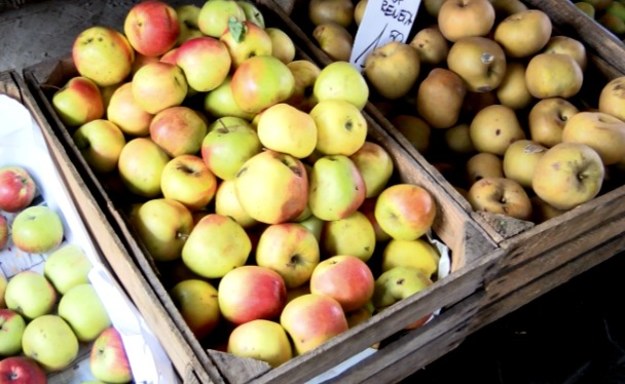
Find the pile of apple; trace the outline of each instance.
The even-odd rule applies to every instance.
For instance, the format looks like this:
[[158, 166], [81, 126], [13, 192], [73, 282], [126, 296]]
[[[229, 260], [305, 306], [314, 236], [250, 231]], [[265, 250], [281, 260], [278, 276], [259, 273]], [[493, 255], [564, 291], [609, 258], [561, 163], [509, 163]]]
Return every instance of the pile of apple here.
[[[438, 208], [432, 195], [420, 186], [397, 182], [392, 155], [380, 144], [367, 140], [368, 124], [362, 111], [370, 93], [364, 77], [346, 61], [320, 68], [309, 59], [296, 59], [293, 41], [280, 28], [265, 26], [262, 11], [251, 2], [211, 0], [201, 6], [187, 5], [175, 8], [162, 1], [144, 1], [127, 10], [122, 33], [111, 27], [94, 26], [82, 31], [73, 43], [72, 56], [78, 73], [51, 97], [53, 105], [92, 170], [103, 180], [114, 180], [111, 189], [121, 207], [127, 208], [129, 224], [160, 272], [171, 297], [194, 335], [209, 348], [225, 349], [235, 355], [257, 358], [275, 367], [298, 354], [305, 353], [392, 304], [429, 286], [436, 278], [440, 253], [427, 239]], [[411, 328], [422, 324], [425, 319], [416, 319]]]
[[[604, 82], [594, 96], [582, 94], [588, 59], [585, 47], [580, 41], [568, 36], [556, 35], [548, 15], [517, 0], [429, 0], [423, 2], [413, 34], [406, 43], [395, 41], [378, 46], [366, 59], [363, 73], [372, 90], [371, 100], [412, 144], [467, 198], [474, 210], [501, 214], [528, 221], [542, 222], [592, 199], [607, 188], [608, 174], [614, 179], [625, 167], [625, 95], [622, 90], [625, 76]], [[349, 0], [316, 0], [309, 3], [308, 17], [315, 26], [313, 36], [320, 27], [328, 24], [351, 27], [361, 19], [366, 0], [354, 4]], [[331, 40], [327, 39], [318, 43], [331, 56], [325, 46]]]
[[46, 254], [42, 274], [31, 269], [18, 272], [7, 280], [0, 274], [0, 372], [0, 378], [8, 378], [8, 382], [41, 384], [47, 382], [47, 374], [64, 370], [77, 360], [80, 346], [91, 346], [89, 365], [94, 378], [105, 382], [125, 383], [131, 381], [132, 377], [120, 335], [112, 325], [108, 315], [87, 275], [93, 266], [81, 249], [73, 244], [63, 243], [64, 230], [60, 214], [47, 206], [33, 204], [38, 192], [36, 184], [28, 170], [21, 166], [7, 165], [0, 168], [0, 249], [5, 257], [24, 257], [28, 254]]
[[580, 1], [572, 0], [575, 5], [583, 12], [617, 36], [622, 39], [625, 38], [625, 2], [621, 0], [586, 0]]

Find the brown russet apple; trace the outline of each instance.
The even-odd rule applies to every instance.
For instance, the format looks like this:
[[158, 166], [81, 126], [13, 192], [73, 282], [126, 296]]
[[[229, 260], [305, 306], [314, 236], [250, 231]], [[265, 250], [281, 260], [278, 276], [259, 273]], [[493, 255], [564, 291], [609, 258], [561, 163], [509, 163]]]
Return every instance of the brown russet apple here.
[[[426, 78], [422, 80], [418, 87], [416, 102], [417, 111], [422, 118], [433, 128], [448, 128], [456, 124], [458, 121], [467, 90], [463, 79], [454, 72], [448, 69], [438, 67], [431, 70], [428, 74]], [[441, 108], [440, 105], [445, 105], [445, 108]]]
[[588, 59], [585, 45], [581, 41], [569, 36], [561, 35], [556, 35], [551, 37], [541, 52], [548, 53], [558, 53], [567, 54], [573, 57], [583, 71], [586, 69]]
[[428, 150], [430, 142], [431, 128], [427, 122], [421, 118], [417, 116], [406, 114], [400, 114], [391, 118], [392, 123], [420, 153], [424, 153]]
[[443, 35], [448, 40], [454, 42], [463, 37], [476, 36], [485, 36], [490, 32], [495, 22], [495, 11], [489, 0], [446, 0], [440, 7], [437, 18], [439, 27]]
[[580, 67], [576, 61], [568, 54], [554, 53], [538, 53], [531, 58], [527, 65], [525, 75], [526, 85], [531, 95], [540, 99], [555, 97], [569, 98], [576, 95], [580, 91], [583, 84], [584, 76]]
[[338, 24], [331, 22], [328, 22], [317, 25], [312, 32], [313, 39], [317, 42], [319, 46], [331, 59], [339, 61], [349, 61], [349, 60], [353, 46], [353, 36], [346, 28]]
[[527, 88], [525, 78], [525, 65], [521, 62], [514, 62], [508, 61], [505, 75], [500, 85], [495, 91], [498, 99], [500, 103], [509, 107], [515, 110], [519, 110], [525, 108], [532, 102], [533, 98]]
[[437, 65], [441, 63], [446, 59], [449, 49], [449, 43], [442, 34], [437, 24], [419, 30], [410, 41], [409, 45], [416, 49], [421, 63], [432, 65]]
[[572, 116], [565, 124], [562, 134], [562, 138], [563, 142], [569, 142], [582, 143], [587, 145], [594, 149], [599, 155], [605, 165], [610, 165], [618, 163], [625, 158], [625, 122], [609, 114], [601, 112], [583, 111]]
[[495, 104], [485, 108], [478, 112], [472, 120], [470, 126], [470, 133], [471, 139], [476, 149], [481, 152], [488, 152], [499, 155], [503, 155], [508, 146], [513, 142], [525, 138], [525, 134], [521, 126], [518, 118], [514, 110], [509, 107], [499, 104]]
[[598, 104], [598, 111], [610, 114], [620, 119], [625, 121], [625, 76], [620, 76], [611, 80], [605, 85], [603, 87], [600, 94]]
[[308, 4], [308, 16], [310, 20], [314, 25], [318, 25], [329, 22], [334, 22], [344, 27], [348, 27], [352, 24], [354, 17], [354, 3], [350, 0], [311, 0]]
[[567, 210], [590, 200], [596, 196], [600, 191], [604, 180], [605, 170], [602, 160], [598, 153], [588, 145], [579, 143], [568, 143], [564, 142], [551, 147], [537, 162], [532, 180], [532, 190], [544, 201], [555, 208], [562, 210]]
[[475, 211], [483, 211], [491, 213], [502, 214], [523, 220], [527, 220], [531, 217], [532, 211], [532, 205], [529, 196], [523, 187], [517, 182], [511, 179], [505, 178], [483, 178], [474, 183], [468, 191], [467, 198], [469, 202]]
[[365, 76], [374, 89], [383, 97], [389, 99], [398, 99], [405, 96], [412, 88], [416, 82], [419, 76], [421, 66], [418, 52], [409, 44], [399, 41], [391, 41], [373, 49], [367, 56], [364, 63], [364, 72]]
[[475, 152], [475, 148], [471, 140], [470, 133], [470, 129], [468, 123], [461, 123], [445, 130], [444, 139], [447, 147], [455, 153], [462, 154], [469, 154]]
[[528, 117], [528, 121], [530, 136], [531, 140], [547, 147], [551, 147], [562, 141], [562, 131], [566, 123], [571, 117], [579, 112], [578, 108], [568, 100], [560, 97], [541, 99], [531, 108]]
[[496, 13], [497, 17], [504, 17], [520, 12], [527, 10], [527, 5], [520, 0], [490, 0], [490, 1], [494, 8]]
[[468, 159], [465, 166], [466, 170], [466, 175], [469, 185], [471, 185], [477, 181], [487, 177], [494, 178], [499, 178], [504, 177], [502, 159], [497, 155], [487, 152], [479, 152]]
[[497, 88], [500, 84], [506, 72], [506, 65], [507, 61], [504, 51], [500, 45], [490, 38], [477, 36], [475, 37], [465, 37], [458, 40], [451, 46], [447, 58], [447, 62], [448, 68], [458, 74], [466, 82], [468, 90], [474, 92], [488, 92]]
[[508, 57], [513, 58], [521, 58], [530, 56], [542, 50], [551, 37], [552, 29], [552, 25], [551, 20], [545, 12], [537, 9], [528, 9], [524, 11], [514, 13], [498, 23], [494, 33], [494, 40], [500, 44], [504, 49]]
[[508, 147], [503, 157], [503, 170], [505, 177], [516, 181], [524, 187], [531, 188], [533, 173], [537, 162], [540, 158], [547, 150], [547, 148], [537, 143], [530, 140], [517, 140]]

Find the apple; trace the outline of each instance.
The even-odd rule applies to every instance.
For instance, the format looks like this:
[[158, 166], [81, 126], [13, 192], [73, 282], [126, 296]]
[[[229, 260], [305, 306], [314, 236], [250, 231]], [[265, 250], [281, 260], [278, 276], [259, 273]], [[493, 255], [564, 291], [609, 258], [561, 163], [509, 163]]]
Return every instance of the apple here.
[[316, 150], [322, 154], [327, 155], [341, 155], [350, 156], [360, 149], [366, 140], [368, 124], [361, 110], [349, 102], [344, 100], [335, 99], [333, 100], [322, 100], [317, 103], [309, 113], [313, 120], [317, 128], [317, 137]]
[[231, 85], [233, 97], [238, 106], [245, 112], [256, 114], [273, 105], [287, 100], [293, 92], [295, 85], [295, 80], [293, 75], [286, 65], [277, 58], [270, 55], [264, 55], [251, 57], [243, 61], [235, 70], [232, 76]]
[[571, 55], [583, 71], [586, 70], [588, 59], [585, 45], [580, 41], [570, 36], [558, 35], [551, 36], [542, 51], [548, 53], [562, 53]]
[[165, 109], [157, 113], [151, 121], [149, 128], [150, 138], [170, 156], [174, 157], [186, 154], [196, 154], [200, 149], [202, 141], [207, 132], [207, 124], [197, 111], [185, 106], [174, 106]]
[[466, 83], [468, 92], [486, 93], [496, 89], [500, 84], [505, 76], [507, 63], [505, 53], [502, 47], [493, 40], [487, 37], [475, 36], [470, 37], [463, 37], [454, 42], [450, 48], [447, 58], [447, 65], [449, 69], [459, 75]]
[[581, 90], [583, 83], [584, 75], [578, 63], [569, 54], [553, 53], [539, 53], [532, 56], [527, 65], [525, 73], [526, 87], [532, 96], [539, 99], [543, 99], [553, 97], [559, 97], [567, 99], [573, 97]]
[[306, 209], [309, 189], [307, 172], [302, 161], [290, 155], [270, 150], [265, 150], [253, 156], [244, 163], [236, 174], [236, 192], [242, 206], [251, 217], [260, 222], [268, 224], [274, 224], [291, 221], [297, 217]]
[[272, 50], [271, 54], [279, 59], [284, 63], [287, 64], [294, 60], [296, 54], [296, 50], [295, 45], [293, 41], [289, 35], [283, 30], [279, 28], [275, 27], [268, 27], [264, 30], [269, 36], [271, 40]]
[[77, 285], [89, 282], [88, 275], [92, 267], [92, 263], [81, 248], [77, 244], [68, 243], [60, 247], [49, 255], [44, 264], [44, 275], [61, 295], [65, 294], [68, 290]]
[[67, 81], [65, 85], [54, 93], [52, 97], [52, 104], [62, 122], [69, 127], [76, 127], [96, 119], [102, 118], [105, 110], [102, 96], [98, 85], [92, 80], [83, 76], [74, 76]]
[[225, 44], [232, 60], [232, 67], [237, 68], [242, 62], [251, 57], [267, 55], [272, 55], [272, 42], [271, 38], [264, 28], [260, 27], [251, 21], [239, 21], [233, 20], [228, 22], [228, 28], [218, 39]]
[[531, 140], [547, 147], [552, 147], [562, 141], [562, 131], [566, 123], [571, 117], [579, 112], [576, 106], [566, 99], [558, 97], [541, 99], [531, 107], [528, 117], [528, 121], [530, 136]]
[[129, 383], [132, 379], [132, 373], [128, 357], [126, 353], [121, 335], [114, 327], [109, 327], [100, 334], [93, 343], [89, 357], [89, 365], [92, 375], [98, 380], [108, 383]]
[[292, 73], [295, 79], [295, 84], [293, 92], [289, 98], [285, 102], [305, 112], [309, 112], [317, 102], [316, 98], [313, 93], [314, 85], [321, 70], [316, 64], [309, 60], [303, 59], [295, 60], [288, 63], [287, 66]]
[[104, 26], [92, 26], [82, 31], [75, 39], [72, 46], [72, 56], [73, 62], [79, 74], [92, 80], [99, 86], [103, 87], [120, 83], [126, 79], [130, 74], [134, 60], [134, 50], [124, 35], [118, 31], [110, 27]]
[[572, 116], [566, 123], [562, 132], [562, 142], [573, 142], [586, 144], [595, 150], [600, 156], [605, 165], [611, 165], [616, 164], [625, 159], [625, 122], [610, 114], [598, 111], [583, 111]]
[[57, 315], [51, 314], [47, 314], [36, 317], [27, 324], [22, 337], [22, 349], [25, 355], [31, 358], [41, 365], [47, 372], [60, 371], [68, 367], [77, 358], [79, 350], [79, 343], [74, 333], [69, 325], [64, 319]]
[[625, 102], [625, 93], [623, 90], [625, 87], [625, 76], [618, 76], [610, 81], [602, 87], [599, 97], [598, 106], [598, 111], [605, 113], [610, 114], [620, 119], [625, 121], [625, 114], [624, 110]]
[[347, 62], [350, 58], [354, 43], [354, 36], [348, 29], [334, 22], [324, 22], [314, 27], [312, 31], [313, 40], [320, 49], [333, 61], [342, 61]]
[[193, 226], [193, 218], [189, 209], [179, 201], [167, 198], [154, 198], [144, 202], [133, 217], [133, 224], [139, 238], [149, 253], [151, 257], [158, 261], [170, 261], [180, 258], [182, 249], [192, 230]]
[[467, 194], [467, 199], [475, 211], [482, 211], [506, 215], [523, 220], [529, 220], [532, 213], [532, 205], [529, 197], [521, 184], [513, 179], [505, 178], [486, 177], [479, 180], [472, 184]]
[[225, 117], [231, 118], [236, 117], [244, 120], [247, 122], [252, 121], [254, 114], [242, 110], [235, 101], [232, 91], [231, 83], [232, 79], [229, 74], [219, 86], [205, 94], [203, 108], [210, 116], [218, 119]]
[[23, 317], [17, 312], [10, 309], [2, 308], [0, 311], [0, 356], [5, 357], [20, 354], [22, 347], [21, 342], [26, 323]]
[[228, 75], [231, 67], [232, 61], [228, 48], [224, 43], [212, 37], [206, 36], [203, 36], [190, 39], [181, 44], [176, 53], [176, 63], [183, 71], [190, 88], [199, 92], [205, 92], [210, 91], [218, 87], [225, 79]]
[[382, 97], [392, 100], [396, 100], [406, 96], [416, 83], [421, 70], [421, 66], [418, 52], [412, 46], [405, 42], [392, 40], [373, 49], [367, 56], [364, 63], [364, 73], [369, 83]]
[[[419, 269], [401, 266], [397, 266], [384, 272], [375, 280], [374, 291], [372, 298], [372, 302], [377, 311], [381, 311], [404, 299], [413, 295], [429, 287], [433, 282]], [[426, 322], [430, 316], [429, 314], [406, 325], [405, 329], [413, 329], [418, 327]]]
[[215, 213], [225, 216], [229, 216], [244, 228], [250, 228], [259, 223], [249, 215], [242, 207], [236, 193], [236, 186], [234, 178], [229, 180], [222, 180], [217, 188], [214, 199], [215, 205]]
[[503, 165], [502, 158], [499, 156], [489, 152], [479, 152], [469, 157], [465, 165], [466, 173], [466, 178], [469, 185], [471, 185], [481, 179], [488, 177], [495, 177], [500, 178], [504, 177]]
[[199, 31], [198, 21], [201, 8], [197, 5], [193, 4], [184, 4], [174, 7], [177, 16], [179, 27], [179, 32], [176, 45], [180, 45], [185, 41], [191, 38], [198, 37], [202, 35], [201, 31]]
[[324, 295], [310, 293], [300, 295], [294, 298], [286, 304], [280, 315], [280, 323], [290, 336], [293, 343], [295, 354], [301, 355], [314, 349], [330, 339], [348, 330], [348, 325], [346, 317], [340, 303], [331, 297]]
[[310, 289], [313, 294], [325, 295], [333, 298], [342, 305], [341, 306], [345, 312], [355, 310], [365, 305], [372, 297], [374, 290], [374, 277], [372, 272], [368, 265], [362, 259], [355, 256], [344, 254], [337, 254], [321, 261], [314, 269], [310, 279]]
[[278, 366], [292, 358], [292, 347], [285, 329], [278, 322], [262, 319], [255, 319], [243, 324], [238, 325], [233, 329], [228, 338], [227, 351], [235, 356], [251, 358], [264, 361], [274, 368]]
[[433, 279], [438, 269], [440, 258], [440, 254], [432, 244], [422, 237], [414, 240], [390, 240], [384, 247], [382, 254], [382, 260], [381, 267], [383, 272], [398, 266], [410, 267], [420, 269], [428, 278]]
[[557, 209], [567, 210], [592, 199], [600, 192], [604, 180], [605, 170], [603, 162], [599, 154], [586, 144], [578, 143], [567, 143], [563, 142], [549, 148], [536, 164], [532, 180], [532, 189], [545, 202]]
[[[551, 20], [546, 13], [538, 9], [527, 9], [508, 16], [499, 22], [494, 31], [494, 38], [505, 50], [507, 56], [511, 58], [520, 58], [529, 57], [539, 52], [546, 46], [550, 39], [552, 34], [552, 25]], [[523, 30], [523, 34], [518, 32]]]
[[280, 274], [284, 281], [287, 289], [295, 288], [308, 282], [313, 271], [320, 259], [320, 249], [318, 241], [314, 234], [303, 225], [298, 223], [282, 223], [271, 225], [264, 229], [259, 238], [255, 253], [255, 260], [257, 265], [271, 269]]
[[161, 61], [157, 62], [148, 63], [139, 69], [132, 78], [132, 93], [135, 100], [143, 110], [151, 114], [155, 114], [167, 108], [180, 105], [187, 95], [188, 89], [188, 84], [182, 69], [177, 65], [166, 63]]
[[497, 98], [501, 104], [505, 105], [515, 110], [521, 110], [529, 106], [534, 101], [526, 86], [525, 73], [525, 66], [523, 63], [515, 61], [508, 61], [506, 69], [506, 73], [499, 86], [495, 91]]
[[318, 101], [336, 99], [348, 101], [362, 111], [368, 100], [369, 94], [368, 85], [363, 75], [351, 63], [344, 61], [335, 61], [322, 68], [313, 86], [313, 94]]
[[6, 287], [8, 283], [7, 279], [2, 275], [0, 273], [0, 308], [6, 308], [5, 295]]
[[[0, 250], [4, 249], [8, 243], [9, 237], [9, 225], [7, 220], [5, 216], [1, 215], [0, 216]], [[2, 293], [0, 290], [0, 294]]]
[[111, 172], [117, 168], [117, 163], [121, 152], [126, 143], [126, 140], [123, 132], [117, 125], [109, 120], [103, 119], [95, 119], [79, 127], [72, 135], [73, 141], [81, 153], [88, 165], [97, 173], [106, 173]]
[[277, 319], [286, 303], [286, 286], [284, 280], [280, 274], [272, 269], [255, 265], [245, 265], [231, 270], [222, 277], [218, 286], [218, 295], [219, 307], [224, 318], [235, 324], [242, 324], [255, 319]]
[[59, 214], [48, 206], [39, 205], [41, 206], [31, 206], [24, 209], [17, 214], [14, 219], [11, 228], [11, 232], [13, 243], [19, 250], [29, 253], [44, 253], [52, 251], [60, 245], [63, 239], [64, 233], [63, 223]]
[[189, 269], [195, 273], [206, 278], [218, 278], [222, 277], [231, 270], [245, 264], [251, 251], [252, 246], [250, 238], [241, 225], [227, 216], [212, 213], [203, 217], [196, 223], [182, 249], [182, 260]]
[[[417, 85], [416, 110], [418, 114], [430, 127], [441, 129], [449, 128], [457, 124], [460, 116], [467, 92], [466, 86], [464, 80], [456, 73], [448, 69], [436, 67], [429, 71], [426, 77]], [[446, 107], [444, 110], [440, 108], [441, 103], [445, 103]]]
[[57, 310], [59, 315], [69, 324], [76, 335], [79, 342], [92, 342], [105, 329], [111, 325], [111, 321], [107, 312], [98, 294], [93, 286], [89, 283], [85, 283], [74, 286], [63, 295], [59, 301]]
[[45, 384], [48, 382], [46, 372], [33, 360], [24, 356], [13, 356], [0, 360], [0, 384]]
[[26, 168], [18, 165], [7, 165], [0, 167], [0, 209], [11, 213], [15, 213], [24, 209], [31, 204], [37, 192], [37, 186], [30, 173]]
[[449, 43], [442, 34], [437, 24], [435, 24], [419, 29], [409, 42], [409, 44], [418, 52], [420, 63], [436, 66], [444, 61], [447, 56], [449, 48]]
[[471, 121], [469, 129], [471, 140], [476, 150], [480, 152], [488, 152], [497, 155], [503, 155], [510, 144], [515, 141], [525, 139], [525, 133], [517, 116], [515, 110], [507, 106], [500, 104], [493, 104], [478, 111]]
[[48, 313], [52, 312], [57, 300], [57, 294], [51, 283], [42, 274], [29, 270], [19, 272], [8, 280], [4, 296], [7, 308], [16, 311], [27, 319], [33, 319]]
[[171, 290], [170, 294], [174, 303], [179, 310], [183, 318], [195, 336], [200, 340], [209, 335], [218, 325], [221, 318], [218, 300], [218, 291], [210, 282], [199, 279], [185, 279], [175, 284]]
[[162, 171], [170, 159], [166, 152], [150, 139], [146, 137], [139, 137], [129, 140], [121, 151], [118, 161], [118, 168], [119, 174], [123, 183], [128, 190], [136, 195], [148, 198], [152, 198], [161, 194], [161, 190], [160, 186]]
[[366, 263], [371, 258], [375, 250], [376, 240], [375, 231], [371, 222], [361, 211], [356, 211], [344, 218], [330, 221], [326, 221], [322, 231], [320, 244], [324, 253], [328, 255], [349, 255], [357, 257]]
[[202, 5], [198, 19], [198, 26], [201, 32], [208, 36], [219, 38], [227, 30], [230, 20], [241, 21], [246, 20], [246, 15], [243, 9], [237, 1], [225, 0], [210, 0], [212, 1], [207, 1]]
[[141, 54], [147, 56], [159, 56], [173, 48], [177, 41], [180, 30], [177, 13], [174, 8], [164, 2], [156, 0], [146, 0], [132, 6], [126, 14], [123, 26], [124, 32], [129, 42], [134, 49]]
[[311, 115], [296, 108], [286, 103], [278, 103], [268, 108], [261, 114], [257, 124], [257, 131], [260, 142], [265, 148], [279, 152], [285, 153], [300, 159], [305, 158], [312, 154], [317, 144], [317, 138], [318, 130], [314, 119]]
[[505, 177], [516, 181], [524, 187], [531, 188], [532, 178], [535, 166], [540, 157], [547, 151], [547, 148], [537, 143], [530, 140], [519, 140], [510, 144], [504, 153], [502, 165]]
[[489, 0], [453, 0], [442, 3], [438, 11], [437, 18], [439, 28], [443, 36], [449, 41], [454, 42], [463, 37], [478, 36], [484, 36], [488, 34], [495, 23], [495, 9]]
[[257, 133], [248, 122], [237, 120], [233, 121], [217, 120], [208, 132], [204, 138], [201, 145], [201, 156], [208, 167], [217, 177], [223, 180], [233, 180], [243, 164], [255, 155], [261, 152], [262, 146]]
[[399, 183], [388, 187], [381, 192], [377, 199], [374, 212], [376, 220], [384, 232], [388, 233], [392, 238], [402, 240], [414, 240], [429, 232], [436, 217], [437, 205], [431, 193], [424, 188], [413, 184]]
[[431, 126], [422, 118], [418, 116], [409, 114], [401, 113], [390, 118], [390, 121], [415, 149], [421, 153], [426, 153], [430, 145], [430, 141], [432, 130]]
[[132, 82], [126, 82], [119, 86], [112, 94], [106, 110], [106, 118], [113, 123], [126, 134], [132, 136], [146, 136], [149, 132], [149, 125], [154, 115], [145, 111], [134, 98], [132, 91]]
[[377, 222], [375, 215], [375, 208], [377, 196], [373, 198], [366, 198], [358, 210], [363, 213], [370, 222], [373, 227], [375, 235], [376, 242], [386, 242], [392, 238], [385, 232], [382, 229]]
[[161, 177], [161, 190], [165, 198], [179, 201], [192, 211], [199, 210], [207, 206], [213, 199], [215, 195], [217, 187], [217, 179], [207, 166], [201, 157], [194, 155], [180, 155], [170, 160], [164, 167]]
[[393, 159], [385, 148], [378, 144], [370, 141], [365, 141], [359, 150], [350, 156], [350, 158], [359, 170], [365, 183], [366, 193], [365, 198], [376, 197], [386, 187], [394, 170], [394, 166]]
[[236, 0], [238, 5], [242, 8], [245, 14], [245, 19], [254, 23], [260, 27], [265, 29], [265, 23], [264, 16], [256, 5], [250, 1], [246, 0]]

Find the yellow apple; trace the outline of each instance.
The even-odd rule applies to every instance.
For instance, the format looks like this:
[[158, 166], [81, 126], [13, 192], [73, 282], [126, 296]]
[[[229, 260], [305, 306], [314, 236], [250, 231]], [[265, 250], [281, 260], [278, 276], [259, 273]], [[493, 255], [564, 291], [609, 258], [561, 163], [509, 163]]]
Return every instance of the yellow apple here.
[[454, 42], [463, 37], [478, 36], [484, 36], [489, 33], [495, 22], [495, 11], [491, 3], [487, 0], [447, 0], [439, 7], [437, 19], [439, 28], [447, 40]]
[[302, 111], [286, 103], [278, 103], [264, 110], [259, 119], [257, 125], [257, 131], [260, 142], [264, 147], [272, 150], [289, 154], [297, 158], [304, 158], [309, 156], [314, 151], [317, 144], [318, 131], [314, 118], [308, 113]]
[[531, 108], [528, 117], [528, 121], [530, 136], [531, 140], [547, 147], [552, 147], [562, 141], [562, 131], [567, 121], [573, 116], [579, 112], [578, 108], [568, 100], [558, 97], [541, 99]]
[[600, 93], [598, 104], [598, 111], [610, 114], [620, 119], [625, 121], [625, 76], [620, 76], [611, 80], [606, 84], [603, 87]]
[[207, 336], [216, 328], [220, 321], [221, 316], [217, 297], [218, 295], [217, 289], [209, 282], [201, 279], [185, 279], [175, 284], [170, 291], [171, 298], [185, 322], [191, 330], [195, 337], [201, 339]]
[[350, 156], [360, 149], [366, 140], [368, 127], [367, 122], [361, 110], [350, 102], [338, 99], [332, 100], [320, 100], [309, 113], [313, 120], [317, 129], [317, 140], [315, 149], [320, 153], [326, 155], [341, 155]]
[[237, 326], [233, 329], [228, 338], [227, 351], [235, 356], [251, 358], [264, 361], [274, 368], [293, 358], [293, 353], [291, 345], [285, 329], [278, 322], [262, 319], [256, 319]]
[[527, 88], [531, 95], [540, 99], [552, 97], [570, 98], [578, 93], [582, 86], [584, 77], [581, 68], [573, 58], [568, 54], [554, 53], [538, 53], [531, 58], [527, 65], [525, 75]]
[[588, 60], [585, 45], [580, 41], [572, 37], [563, 35], [556, 35], [551, 37], [541, 52], [550, 53], [558, 53], [570, 55], [578, 64], [583, 72], [586, 69]]
[[544, 12], [537, 9], [529, 9], [513, 14], [500, 21], [494, 31], [494, 40], [500, 44], [504, 49], [508, 57], [513, 58], [519, 58], [531, 56], [543, 49], [551, 37], [552, 27], [551, 18]]
[[409, 43], [417, 52], [421, 63], [427, 64], [435, 66], [441, 63], [446, 59], [449, 49], [449, 44], [438, 28], [438, 25], [433, 25], [419, 30], [410, 41]]
[[566, 123], [562, 132], [562, 141], [586, 144], [595, 150], [599, 155], [605, 165], [610, 165], [618, 163], [625, 158], [625, 122], [610, 114], [599, 112], [584, 111], [573, 115]]
[[391, 121], [393, 124], [420, 153], [425, 153], [428, 149], [430, 144], [431, 128], [427, 122], [421, 118], [417, 116], [406, 114], [400, 114], [392, 117]]
[[506, 73], [499, 87], [495, 90], [498, 99], [500, 103], [509, 107], [515, 110], [519, 110], [528, 106], [533, 99], [527, 88], [525, 80], [525, 65], [520, 62], [512, 62], [508, 61], [507, 66]]
[[470, 188], [467, 195], [467, 199], [475, 211], [482, 211], [506, 215], [523, 220], [527, 220], [531, 217], [532, 211], [532, 205], [529, 196], [521, 185], [517, 182], [511, 179], [503, 178], [484, 178], [475, 182]]
[[525, 138], [525, 134], [521, 126], [515, 111], [509, 107], [499, 104], [494, 104], [479, 111], [472, 120], [470, 126], [470, 133], [471, 139], [476, 149], [481, 152], [488, 152], [499, 155], [503, 155], [508, 146], [513, 142]]
[[259, 222], [249, 215], [242, 206], [236, 194], [236, 186], [234, 178], [229, 180], [222, 180], [217, 188], [214, 199], [215, 205], [215, 213], [225, 216], [229, 216], [244, 228], [251, 228]]
[[530, 140], [518, 140], [509, 145], [503, 157], [503, 170], [505, 177], [516, 181], [524, 187], [531, 188], [533, 173], [536, 165], [541, 156], [547, 151], [547, 148], [537, 143]]
[[487, 152], [480, 152], [470, 157], [465, 164], [468, 183], [471, 185], [481, 179], [489, 177], [496, 178], [504, 177], [502, 159], [497, 155]]
[[434, 278], [437, 271], [440, 258], [440, 254], [432, 244], [423, 238], [412, 240], [392, 240], [387, 243], [383, 250], [382, 257], [382, 272], [386, 271], [398, 266], [411, 267], [422, 270], [425, 275], [430, 278]]
[[391, 41], [377, 47], [368, 54], [365, 60], [363, 70], [366, 78], [372, 86], [382, 97], [394, 100], [405, 96], [412, 88], [416, 82], [420, 73], [421, 66], [418, 52], [409, 44], [399, 41]]
[[357, 211], [347, 217], [338, 220], [326, 221], [322, 232], [320, 244], [324, 253], [330, 255], [351, 255], [357, 257], [366, 262], [371, 258], [375, 250], [376, 238], [373, 226], [364, 213]]
[[316, 80], [313, 87], [313, 94], [318, 101], [322, 101], [332, 99], [338, 99], [347, 101], [351, 103], [361, 110], [363, 109], [367, 102], [369, 97], [369, 90], [368, 85], [363, 75], [351, 64], [345, 61], [336, 61], [323, 67]]
[[497, 88], [500, 84], [506, 72], [506, 57], [504, 51], [501, 46], [492, 39], [478, 36], [479, 37], [465, 37], [458, 40], [451, 46], [447, 58], [447, 62], [448, 68], [458, 74], [466, 83], [468, 90], [472, 92], [488, 92]]
[[394, 169], [393, 159], [387, 150], [379, 144], [366, 140], [359, 150], [350, 156], [350, 158], [359, 170], [363, 178], [366, 189], [365, 198], [376, 197], [387, 185], [393, 173]]

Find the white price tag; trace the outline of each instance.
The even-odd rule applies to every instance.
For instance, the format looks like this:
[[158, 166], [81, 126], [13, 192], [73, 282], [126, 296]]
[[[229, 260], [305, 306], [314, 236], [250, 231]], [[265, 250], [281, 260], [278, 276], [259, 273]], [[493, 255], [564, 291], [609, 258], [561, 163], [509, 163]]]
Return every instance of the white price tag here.
[[369, 53], [377, 47], [385, 44], [391, 41], [397, 41], [406, 42], [418, 12], [421, 0], [368, 0], [367, 6], [355, 37], [350, 62], [360, 70], [364, 69], [364, 62]]

